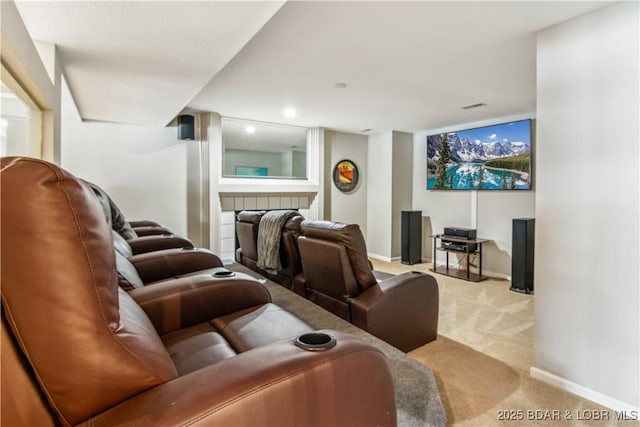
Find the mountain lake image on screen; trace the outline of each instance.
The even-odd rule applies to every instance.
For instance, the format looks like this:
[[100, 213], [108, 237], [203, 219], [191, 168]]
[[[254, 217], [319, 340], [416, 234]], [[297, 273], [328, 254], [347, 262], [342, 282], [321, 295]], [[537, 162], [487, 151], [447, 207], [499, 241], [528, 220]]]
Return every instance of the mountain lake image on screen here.
[[432, 190], [528, 190], [532, 189], [531, 162], [531, 119], [517, 121], [427, 136], [427, 189]]

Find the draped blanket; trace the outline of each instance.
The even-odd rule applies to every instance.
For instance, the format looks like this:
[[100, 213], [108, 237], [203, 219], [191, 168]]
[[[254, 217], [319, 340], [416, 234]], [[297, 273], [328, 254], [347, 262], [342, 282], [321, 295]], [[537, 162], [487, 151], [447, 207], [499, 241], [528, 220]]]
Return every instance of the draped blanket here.
[[257, 241], [257, 248], [258, 254], [257, 267], [267, 271], [275, 273], [282, 268], [280, 257], [280, 244], [282, 229], [287, 220], [291, 217], [299, 214], [298, 212], [289, 210], [273, 210], [265, 213], [262, 218], [259, 225]]

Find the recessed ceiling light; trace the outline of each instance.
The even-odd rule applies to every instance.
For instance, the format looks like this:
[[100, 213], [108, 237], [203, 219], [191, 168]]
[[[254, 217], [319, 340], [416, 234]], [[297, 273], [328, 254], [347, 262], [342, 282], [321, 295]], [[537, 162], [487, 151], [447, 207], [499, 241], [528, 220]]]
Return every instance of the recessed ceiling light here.
[[255, 132], [255, 127], [250, 125], [245, 128], [246, 133], [250, 134], [254, 134]]
[[297, 113], [295, 109], [291, 107], [288, 107], [284, 109], [283, 113], [285, 117], [291, 119], [291, 118], [295, 118], [297, 115]]
[[467, 109], [471, 109], [485, 106], [488, 104], [482, 103], [475, 103], [477, 104], [472, 104], [461, 107], [461, 108], [466, 110]]
[[347, 86], [347, 84], [345, 83], [336, 83], [335, 86], [335, 88], [340, 89], [346, 88]]

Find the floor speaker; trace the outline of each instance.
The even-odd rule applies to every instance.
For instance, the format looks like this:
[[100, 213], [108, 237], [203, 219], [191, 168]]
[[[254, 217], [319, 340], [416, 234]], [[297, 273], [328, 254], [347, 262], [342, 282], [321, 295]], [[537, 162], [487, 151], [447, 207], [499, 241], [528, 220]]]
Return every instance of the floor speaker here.
[[513, 220], [512, 249], [512, 284], [510, 289], [517, 292], [532, 294], [534, 290], [534, 285], [533, 281], [534, 273], [534, 250], [535, 220], [531, 218], [518, 218]]
[[410, 265], [422, 262], [422, 211], [401, 211], [401, 225], [402, 229], [401, 238], [401, 263]]
[[195, 135], [194, 116], [190, 115], [179, 115], [178, 118], [178, 140], [195, 140]]

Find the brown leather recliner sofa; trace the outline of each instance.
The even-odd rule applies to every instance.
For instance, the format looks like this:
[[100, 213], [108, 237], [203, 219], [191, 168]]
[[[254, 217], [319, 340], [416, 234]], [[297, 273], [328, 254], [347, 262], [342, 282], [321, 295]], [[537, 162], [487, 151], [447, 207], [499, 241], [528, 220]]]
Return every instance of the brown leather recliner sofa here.
[[193, 249], [194, 247], [193, 243], [188, 239], [174, 235], [151, 235], [133, 238], [126, 240], [114, 230], [114, 239], [118, 239], [117, 244], [124, 241], [133, 255], [173, 248], [189, 249]]
[[135, 289], [129, 293], [118, 288], [112, 237], [94, 194], [71, 174], [49, 163], [32, 159], [3, 158], [0, 163], [1, 208], [1, 313], [1, 423], [8, 426], [101, 425], [232, 425], [245, 426], [342, 425], [363, 426], [396, 424], [394, 388], [386, 358], [379, 351], [346, 334], [328, 330], [338, 343], [325, 351], [307, 351], [293, 344], [293, 336], [312, 330], [306, 323], [271, 303], [268, 291], [258, 282], [238, 272], [234, 277], [221, 279], [205, 275], [183, 286], [174, 282]]
[[[127, 240], [137, 240], [144, 237], [152, 236], [156, 237], [165, 236], [169, 237], [162, 243], [166, 246], [171, 237], [182, 240], [173, 247], [193, 247], [193, 245], [188, 239], [176, 236], [172, 231], [156, 222], [148, 220], [132, 221], [128, 221], [123, 213], [110, 196], [100, 187], [96, 184], [86, 180], [81, 180], [91, 188], [98, 198], [103, 208], [106, 217], [111, 227], [123, 237]], [[147, 241], [147, 247], [149, 244], [150, 237]], [[181, 243], [182, 246], [176, 246]]]
[[297, 245], [297, 240], [300, 234], [300, 225], [305, 218], [300, 215], [295, 215], [288, 218], [283, 226], [280, 241], [280, 256], [281, 268], [275, 272], [266, 270], [258, 267], [258, 236], [260, 223], [266, 211], [242, 211], [237, 215], [236, 228], [239, 246], [236, 252], [236, 261], [305, 297], [305, 288], [297, 285], [294, 279], [303, 270]]
[[364, 238], [358, 225], [326, 221], [316, 221], [304, 220], [301, 225], [301, 236], [297, 239], [304, 273], [298, 278], [299, 286], [305, 286], [308, 299], [405, 352], [412, 350], [435, 339], [437, 334], [439, 295], [437, 282], [433, 276], [420, 272], [411, 272], [395, 275], [373, 271], [369, 262]]
[[144, 286], [158, 283], [168, 280], [175, 280], [194, 275], [215, 275], [215, 277], [224, 277], [224, 271], [231, 273], [223, 268], [223, 264], [219, 257], [209, 250], [201, 248], [188, 248], [160, 250], [136, 255], [132, 254], [126, 242], [116, 233], [112, 231], [115, 247], [116, 263], [119, 283], [122, 288], [127, 291]]

